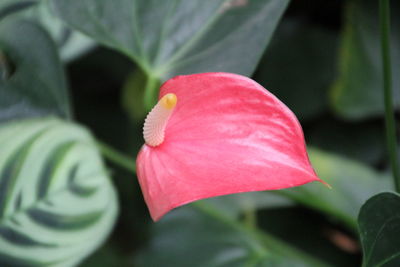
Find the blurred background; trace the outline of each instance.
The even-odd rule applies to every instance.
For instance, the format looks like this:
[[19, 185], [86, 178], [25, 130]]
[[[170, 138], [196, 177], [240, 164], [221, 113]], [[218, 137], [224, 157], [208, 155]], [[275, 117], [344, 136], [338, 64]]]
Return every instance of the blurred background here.
[[[313, 266], [307, 257], [323, 262], [328, 266], [360, 266], [362, 255], [356, 225], [356, 216], [361, 204], [372, 194], [390, 186], [388, 179], [388, 159], [385, 146], [382, 94], [379, 87], [381, 83], [377, 1], [337, 0], [324, 1], [312, 0], [292, 0], [288, 5], [257, 65], [252, 77], [284, 102], [296, 115], [302, 124], [312, 163], [320, 177], [327, 180], [334, 188], [328, 192], [318, 186], [310, 185], [301, 190], [284, 190], [280, 193], [272, 192], [248, 193], [222, 197], [203, 201], [238, 224], [251, 220], [255, 230], [250, 232], [231, 230], [232, 225], [217, 222], [212, 216], [202, 214], [191, 205], [177, 209], [156, 224], [151, 221], [135, 175], [110, 161], [106, 161], [108, 171], [116, 188], [120, 209], [116, 224], [106, 242], [90, 256], [82, 262], [80, 266], [246, 266]], [[94, 40], [72, 32], [59, 30], [54, 23], [50, 31], [59, 43], [69, 88], [74, 120], [89, 129], [96, 138], [128, 156], [133, 162], [142, 144], [142, 126], [146, 110], [140, 97], [146, 82], [146, 75], [140, 66], [117, 50], [100, 45]], [[393, 31], [398, 34], [393, 40], [394, 74], [399, 73], [400, 40], [399, 35], [399, 6], [393, 1]], [[12, 11], [3, 9], [3, 19], [12, 16], [30, 17], [39, 16], [42, 23], [47, 24], [45, 15], [29, 14], [35, 7], [25, 7], [21, 4]], [[258, 254], [257, 243], [250, 240], [260, 232], [267, 233], [263, 238], [267, 247], [266, 252]], [[270, 261], [259, 260], [275, 252], [268, 245], [280, 251], [287, 251], [289, 256], [285, 260], [272, 257]], [[399, 77], [395, 74], [394, 85], [396, 102], [399, 97]], [[10, 1], [1, 0], [0, 4], [10, 7]], [[237, 54], [237, 60], [241, 61], [242, 55]], [[251, 243], [243, 248], [243, 243]]]

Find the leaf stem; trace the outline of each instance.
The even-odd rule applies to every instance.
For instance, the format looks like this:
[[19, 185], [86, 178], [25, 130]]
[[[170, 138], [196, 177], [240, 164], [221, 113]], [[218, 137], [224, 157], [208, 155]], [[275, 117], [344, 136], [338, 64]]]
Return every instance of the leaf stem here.
[[390, 5], [389, 0], [379, 0], [380, 23], [381, 47], [383, 71], [383, 83], [384, 95], [385, 113], [386, 135], [387, 143], [395, 187], [396, 191], [400, 193], [400, 175], [398, 163], [396, 134], [394, 113], [393, 108], [392, 85], [391, 63], [390, 54]]
[[118, 151], [107, 144], [97, 140], [97, 145], [101, 153], [103, 154], [105, 158], [119, 166], [131, 172], [136, 173], [136, 166], [135, 161], [133, 157], [130, 157]]
[[157, 95], [157, 90], [159, 83], [159, 79], [155, 76], [149, 73], [145, 72], [147, 74], [147, 78], [144, 95], [144, 99], [145, 109], [146, 107], [147, 111], [150, 111], [156, 103]]

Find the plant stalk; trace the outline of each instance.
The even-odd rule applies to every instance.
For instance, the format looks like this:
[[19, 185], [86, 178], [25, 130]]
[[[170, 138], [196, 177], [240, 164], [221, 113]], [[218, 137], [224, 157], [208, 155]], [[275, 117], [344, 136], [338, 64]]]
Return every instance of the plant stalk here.
[[257, 228], [257, 216], [256, 212], [257, 212], [254, 207], [248, 207], [244, 210], [243, 214], [244, 218], [243, 217], [243, 222], [247, 227], [252, 228]]
[[157, 101], [157, 90], [159, 85], [159, 81], [158, 78], [150, 74], [147, 74], [147, 80], [145, 88], [144, 96], [144, 100], [145, 108], [149, 111], [153, 108]]
[[400, 193], [400, 175], [398, 163], [397, 148], [394, 111], [393, 107], [392, 84], [391, 62], [390, 53], [390, 4], [389, 0], [379, 0], [380, 26], [381, 50], [382, 55], [383, 75], [384, 102], [385, 106], [385, 113], [386, 135], [387, 143], [390, 159], [394, 182], [396, 191]]
[[136, 173], [136, 166], [134, 157], [130, 157], [126, 155], [125, 155], [108, 145], [100, 141], [97, 141], [97, 145], [100, 151], [106, 159], [107, 159], [117, 165], [131, 172]]

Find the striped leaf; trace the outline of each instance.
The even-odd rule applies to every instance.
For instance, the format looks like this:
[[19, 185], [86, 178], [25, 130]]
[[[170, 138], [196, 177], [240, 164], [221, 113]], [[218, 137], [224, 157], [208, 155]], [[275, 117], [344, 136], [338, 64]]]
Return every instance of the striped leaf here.
[[52, 118], [24, 120], [0, 125], [0, 266], [72, 266], [78, 263], [100, 245], [108, 235], [114, 223], [117, 212], [117, 204], [115, 191], [106, 173], [101, 159], [93, 140], [87, 131], [76, 125]]

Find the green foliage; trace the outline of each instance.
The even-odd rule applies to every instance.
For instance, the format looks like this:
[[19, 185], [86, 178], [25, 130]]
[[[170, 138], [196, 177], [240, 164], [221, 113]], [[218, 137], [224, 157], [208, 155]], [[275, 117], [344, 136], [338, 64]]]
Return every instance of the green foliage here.
[[[145, 103], [143, 100], [145, 97], [145, 90], [143, 90], [148, 82], [148, 77], [141, 69], [137, 69], [132, 73], [130, 74], [124, 84], [122, 91], [121, 99], [122, 105], [126, 111], [132, 119], [137, 121], [142, 119], [146, 116], [148, 112], [150, 107], [146, 107]], [[158, 95], [154, 94], [149, 97], [155, 97], [155, 99], [150, 99], [149, 102], [152, 103], [156, 102]], [[161, 84], [155, 81], [157, 85], [153, 86], [156, 88]], [[151, 90], [151, 88], [148, 89]]]
[[359, 224], [359, 228], [364, 255], [363, 258], [363, 267], [394, 266], [400, 266], [400, 195], [393, 193], [385, 192], [371, 197], [361, 208], [358, 219]]
[[101, 244], [110, 231], [117, 213], [117, 205], [115, 192], [108, 178], [95, 143], [87, 131], [73, 124], [50, 118], [25, 120], [0, 125], [0, 146], [2, 150], [0, 157], [0, 266], [74, 266]]
[[[357, 215], [362, 204], [372, 195], [392, 189], [392, 182], [386, 171], [377, 171], [372, 167], [386, 168], [381, 122], [379, 115], [383, 114], [382, 80], [377, 11], [377, 2], [370, 0], [342, 1], [346, 12], [339, 56], [339, 76], [334, 84], [339, 29], [318, 22], [319, 17], [311, 14], [316, 5], [325, 5], [327, 10], [333, 2], [309, 1], [295, 1], [261, 61], [254, 78], [277, 96], [295, 112], [304, 126], [307, 141], [318, 148], [309, 148], [310, 159], [319, 176], [332, 186], [331, 190], [318, 183], [280, 191], [243, 193], [208, 199], [174, 210], [159, 222], [151, 225], [136, 182], [133, 177], [135, 153], [143, 141], [140, 126], [145, 115], [157, 97], [160, 82], [176, 75], [200, 72], [225, 71], [251, 76], [290, 0], [118, 0], [56, 0], [28, 1], [0, 0], [0, 266], [74, 266], [82, 262], [82, 266], [325, 266], [316, 256], [331, 261], [332, 257], [341, 256], [337, 262], [360, 255], [339, 251], [346, 248], [328, 233], [350, 230], [350, 240], [357, 227]], [[399, 195], [384, 192], [372, 198], [362, 207], [358, 220], [364, 252], [364, 266], [399, 266]], [[108, 46], [111, 50], [100, 49], [90, 55], [92, 62], [78, 61], [69, 66], [77, 119], [87, 124], [105, 143], [97, 142], [85, 128], [71, 122], [71, 109], [65, 77], [59, 57], [69, 61], [96, 43]], [[392, 45], [393, 80], [396, 106], [400, 96], [399, 31], [398, 1], [392, 1], [393, 32]], [[113, 171], [120, 194], [122, 215], [112, 239], [87, 260], [82, 261], [101, 245], [108, 235], [115, 221], [118, 210], [115, 191], [102, 162], [99, 152], [128, 172]], [[306, 207], [328, 231], [303, 227], [301, 220], [292, 222], [293, 216], [303, 213]], [[270, 235], [287, 217], [287, 225], [299, 228], [278, 240]], [[326, 242], [323, 249], [316, 248], [313, 242], [304, 242], [310, 233], [315, 234], [311, 239]], [[329, 96], [335, 112], [348, 120], [343, 122], [329, 114]], [[301, 5], [307, 5], [307, 16], [296, 14]], [[125, 157], [106, 143], [120, 147], [130, 156]], [[296, 230], [304, 236], [285, 239]], [[375, 120], [351, 121], [375, 115]], [[123, 58], [116, 53], [127, 56], [136, 66], [127, 59], [121, 64]], [[282, 211], [291, 213], [291, 217], [280, 216]], [[314, 256], [293, 248], [294, 244]], [[324, 16], [325, 9], [316, 9]], [[123, 112], [120, 102], [130, 119]]]
[[83, 262], [82, 262], [81, 266], [88, 267], [97, 267], [101, 266], [112, 267], [121, 267], [132, 266], [127, 262], [129, 262], [124, 256], [121, 252], [114, 247], [110, 245], [107, 245], [99, 249], [89, 258]]
[[65, 77], [59, 60], [56, 48], [54, 44], [46, 32], [38, 25], [24, 21], [7, 20], [0, 23], [0, 48], [10, 67], [9, 73], [6, 78], [0, 81], [0, 122], [19, 118], [43, 116], [43, 115], [54, 114], [66, 118], [71, 117], [68, 94], [67, 94]]
[[[164, 1], [128, 0], [112, 2], [105, 0], [77, 1], [69, 1], [59, 0], [53, 2], [58, 14], [72, 27], [82, 31], [101, 43], [114, 48], [134, 59], [144, 70], [164, 80], [175, 75], [208, 71], [228, 71], [247, 75], [251, 74], [288, 2], [287, 0], [228, 1], [224, 0], [210, 1], [199, 0], [191, 1]], [[241, 53], [247, 55], [239, 61], [234, 59]], [[255, 35], [253, 27], [262, 32]]]
[[332, 32], [306, 22], [299, 20], [286, 20], [279, 26], [275, 35], [259, 66], [254, 78], [285, 103], [296, 115], [300, 119], [304, 121], [312, 119], [320, 115], [327, 110], [328, 97], [327, 96], [328, 89], [335, 76], [336, 51], [337, 37], [333, 31]]
[[167, 216], [161, 221], [155, 225], [151, 241], [147, 248], [141, 252], [137, 258], [137, 266], [163, 266], [167, 267], [200, 266], [289, 266], [297, 267], [304, 266], [328, 266], [309, 256], [281, 242], [266, 234], [245, 226], [237, 222], [212, 206], [203, 201], [187, 207], [180, 208]]
[[2, 19], [7, 16], [11, 14], [17, 13], [21, 11], [31, 7], [35, 5], [38, 1], [34, 0], [27, 1], [21, 0], [22, 1], [15, 0], [17, 1], [7, 0], [0, 0], [0, 19]]
[[255, 212], [255, 210], [274, 208], [289, 207], [294, 205], [293, 201], [285, 196], [259, 191], [261, 192], [251, 192], [227, 195], [206, 199], [203, 201], [210, 205], [211, 205], [220, 212], [225, 214], [227, 216], [237, 219], [248, 211]]
[[382, 162], [385, 156], [385, 134], [382, 130], [383, 123], [379, 121], [347, 122], [340, 121], [336, 119], [331, 118], [329, 119], [325, 119], [308, 132], [308, 143], [314, 147], [317, 147], [325, 151], [344, 156], [347, 158], [355, 160], [374, 166]]
[[[348, 4], [345, 16], [347, 18], [341, 42], [339, 69], [340, 74], [336, 83], [332, 89], [332, 103], [335, 110], [339, 115], [349, 118], [364, 118], [369, 116], [380, 115], [384, 114], [384, 105], [382, 88], [383, 80], [380, 48], [378, 10], [378, 1], [372, 0], [356, 0]], [[400, 72], [400, 40], [398, 37], [400, 34], [400, 6], [399, 1], [391, 1], [393, 5], [392, 24], [392, 69], [394, 74]], [[394, 103], [397, 108], [400, 98], [400, 75], [393, 75], [393, 81]]]
[[[0, 145], [1, 149], [0, 158], [0, 266], [73, 266], [81, 261], [101, 244], [108, 235], [114, 223], [118, 208], [114, 189], [110, 182], [101, 159], [95, 142], [87, 131], [76, 125], [53, 118], [47, 118], [43, 116], [54, 115], [66, 118], [71, 117], [65, 79], [55, 46], [49, 35], [38, 25], [25, 21], [6, 20], [0, 23], [0, 47], [3, 53], [4, 68], [7, 73], [0, 82]], [[33, 119], [25, 118], [40, 117]]]
[[366, 166], [355, 161], [352, 161], [345, 158], [320, 151], [316, 149], [309, 149], [310, 159], [319, 177], [331, 185], [332, 189], [330, 190], [319, 183], [312, 183], [299, 187], [278, 191], [276, 193], [285, 195], [299, 202], [328, 214], [333, 218], [340, 220], [349, 226], [351, 230], [356, 230], [356, 220], [358, 212], [361, 206], [370, 196], [383, 191], [389, 190], [392, 186], [392, 181], [388, 175], [381, 174]]
[[74, 59], [90, 49], [94, 46], [94, 42], [89, 38], [76, 31], [73, 31], [65, 27], [64, 23], [51, 12], [49, 5], [49, 0], [32, 1], [20, 0], [0, 0], [0, 20], [5, 17], [22, 18], [32, 20], [40, 24], [49, 32], [59, 49], [58, 51], [61, 57], [65, 61], [69, 61]]
[[[154, 105], [153, 100], [157, 94], [157, 80], [165, 80], [176, 75], [203, 72], [210, 72], [223, 71], [237, 73], [249, 76], [254, 70], [283, 12], [288, 4], [288, 0], [255, 0], [251, 1], [219, 0], [166, 1], [130, 0], [117, 1], [99, 0], [76, 1], [66, 0], [52, 1], [59, 16], [65, 20], [72, 28], [79, 30], [101, 43], [122, 52], [136, 62], [148, 76], [148, 81], [145, 90], [145, 105], [148, 110]], [[239, 54], [241, 59], [237, 60]]]

